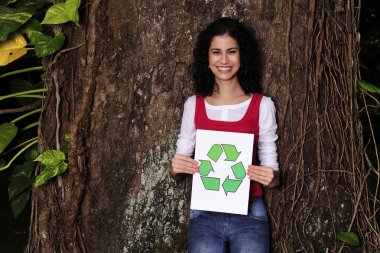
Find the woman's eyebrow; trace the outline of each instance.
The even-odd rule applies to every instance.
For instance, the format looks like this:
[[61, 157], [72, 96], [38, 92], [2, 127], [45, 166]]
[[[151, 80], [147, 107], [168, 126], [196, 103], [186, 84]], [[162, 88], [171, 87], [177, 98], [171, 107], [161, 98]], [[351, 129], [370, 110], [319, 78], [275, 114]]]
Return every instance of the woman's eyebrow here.
[[[226, 49], [227, 50], [237, 50], [240, 48], [238, 47], [234, 47]], [[217, 50], [222, 50], [219, 48], [211, 48], [210, 51]]]

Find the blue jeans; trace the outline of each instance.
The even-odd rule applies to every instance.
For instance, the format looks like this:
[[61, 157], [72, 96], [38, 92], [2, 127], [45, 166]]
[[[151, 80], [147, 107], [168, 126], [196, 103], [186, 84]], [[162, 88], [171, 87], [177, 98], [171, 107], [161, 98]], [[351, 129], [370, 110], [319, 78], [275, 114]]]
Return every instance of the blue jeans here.
[[269, 253], [269, 227], [266, 209], [263, 200], [260, 196], [259, 198], [250, 199], [248, 215], [243, 215], [222, 213], [205, 211], [193, 210], [190, 211], [190, 221], [188, 230], [189, 242], [189, 253], [222, 253], [226, 252], [226, 245], [229, 243], [231, 253], [246, 253], [250, 252], [259, 253]]

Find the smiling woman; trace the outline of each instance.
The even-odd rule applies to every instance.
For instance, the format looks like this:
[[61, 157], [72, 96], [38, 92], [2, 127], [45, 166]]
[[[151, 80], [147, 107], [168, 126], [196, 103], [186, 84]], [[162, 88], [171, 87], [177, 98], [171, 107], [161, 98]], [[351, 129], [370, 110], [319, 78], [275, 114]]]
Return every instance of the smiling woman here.
[[[231, 67], [236, 66], [231, 71], [235, 73], [244, 92], [248, 94], [251, 93], [260, 92], [261, 88], [259, 85], [261, 79], [263, 63], [262, 64], [260, 51], [254, 36], [254, 32], [247, 27], [242, 26], [237, 28], [234, 23], [222, 24], [222, 22], [215, 22], [208, 29], [200, 32], [194, 51], [193, 74], [194, 82], [196, 91], [209, 97], [217, 86], [214, 86], [217, 77], [212, 69], [216, 68], [216, 63], [221, 65], [218, 67]], [[221, 74], [224, 73], [221, 68], [217, 71]], [[227, 68], [224, 69], [230, 74]], [[220, 81], [216, 83], [221, 84]]]
[[[211, 24], [200, 34], [195, 51], [195, 60], [194, 65], [195, 85], [197, 95], [189, 98], [185, 105], [180, 135], [177, 144], [177, 151], [172, 160], [172, 167], [169, 173], [175, 178], [180, 178], [187, 174], [194, 174], [199, 172], [198, 162], [192, 158], [197, 130], [212, 130], [214, 134], [218, 131], [254, 134], [255, 138], [250, 145], [253, 145], [252, 163], [247, 170], [247, 178], [250, 183], [250, 194], [248, 214], [244, 215], [218, 212], [191, 210], [189, 228], [189, 252], [224, 252], [226, 243], [230, 245], [230, 251], [236, 253], [253, 251], [262, 253], [269, 252], [269, 228], [266, 210], [263, 201], [263, 194], [262, 185], [270, 187], [277, 186], [279, 181], [276, 143], [277, 137], [276, 132], [277, 128], [274, 105], [270, 98], [257, 93], [258, 83], [254, 81], [256, 69], [252, 69], [251, 64], [241, 67], [241, 55], [246, 52], [255, 52], [254, 43], [247, 47], [241, 45], [248, 45], [252, 38], [245, 27], [235, 19], [225, 17], [217, 20]], [[201, 53], [208, 46], [207, 55]], [[260, 159], [260, 164], [256, 160], [256, 153]], [[212, 76], [206, 81], [204, 75]], [[254, 62], [253, 57], [246, 62]], [[227, 198], [223, 204], [229, 205]], [[248, 203], [248, 198], [241, 202]], [[226, 226], [225, 219], [230, 220]], [[206, 61], [208, 65], [204, 70]], [[202, 83], [196, 82], [203, 79]]]
[[209, 66], [211, 70], [215, 76], [215, 83], [220, 84], [227, 81], [227, 82], [232, 81], [237, 84], [238, 81], [237, 77], [237, 73], [240, 67], [240, 59], [239, 46], [237, 41], [232, 37], [227, 34], [223, 34], [225, 35], [216, 36], [212, 39], [209, 54]]

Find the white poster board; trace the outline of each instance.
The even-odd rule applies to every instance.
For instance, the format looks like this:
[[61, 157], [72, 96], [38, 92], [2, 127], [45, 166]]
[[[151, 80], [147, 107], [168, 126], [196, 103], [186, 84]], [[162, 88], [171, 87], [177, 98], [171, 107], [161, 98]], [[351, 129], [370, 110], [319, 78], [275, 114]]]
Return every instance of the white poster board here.
[[200, 162], [199, 172], [193, 175], [191, 203], [191, 209], [240, 214], [247, 214], [248, 210], [250, 180], [246, 174], [246, 170], [252, 161], [254, 134], [249, 134], [217, 131], [201, 130], [197, 130], [196, 139], [196, 143], [194, 159]]

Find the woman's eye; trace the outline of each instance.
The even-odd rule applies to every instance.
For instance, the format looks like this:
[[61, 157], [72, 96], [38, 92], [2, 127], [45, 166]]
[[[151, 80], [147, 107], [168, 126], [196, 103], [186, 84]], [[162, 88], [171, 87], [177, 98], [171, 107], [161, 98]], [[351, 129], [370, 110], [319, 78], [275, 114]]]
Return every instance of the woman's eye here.
[[212, 54], [215, 55], [219, 55], [220, 53], [220, 51], [212, 51]]
[[236, 54], [237, 52], [237, 50], [228, 50], [227, 53], [230, 54]]

